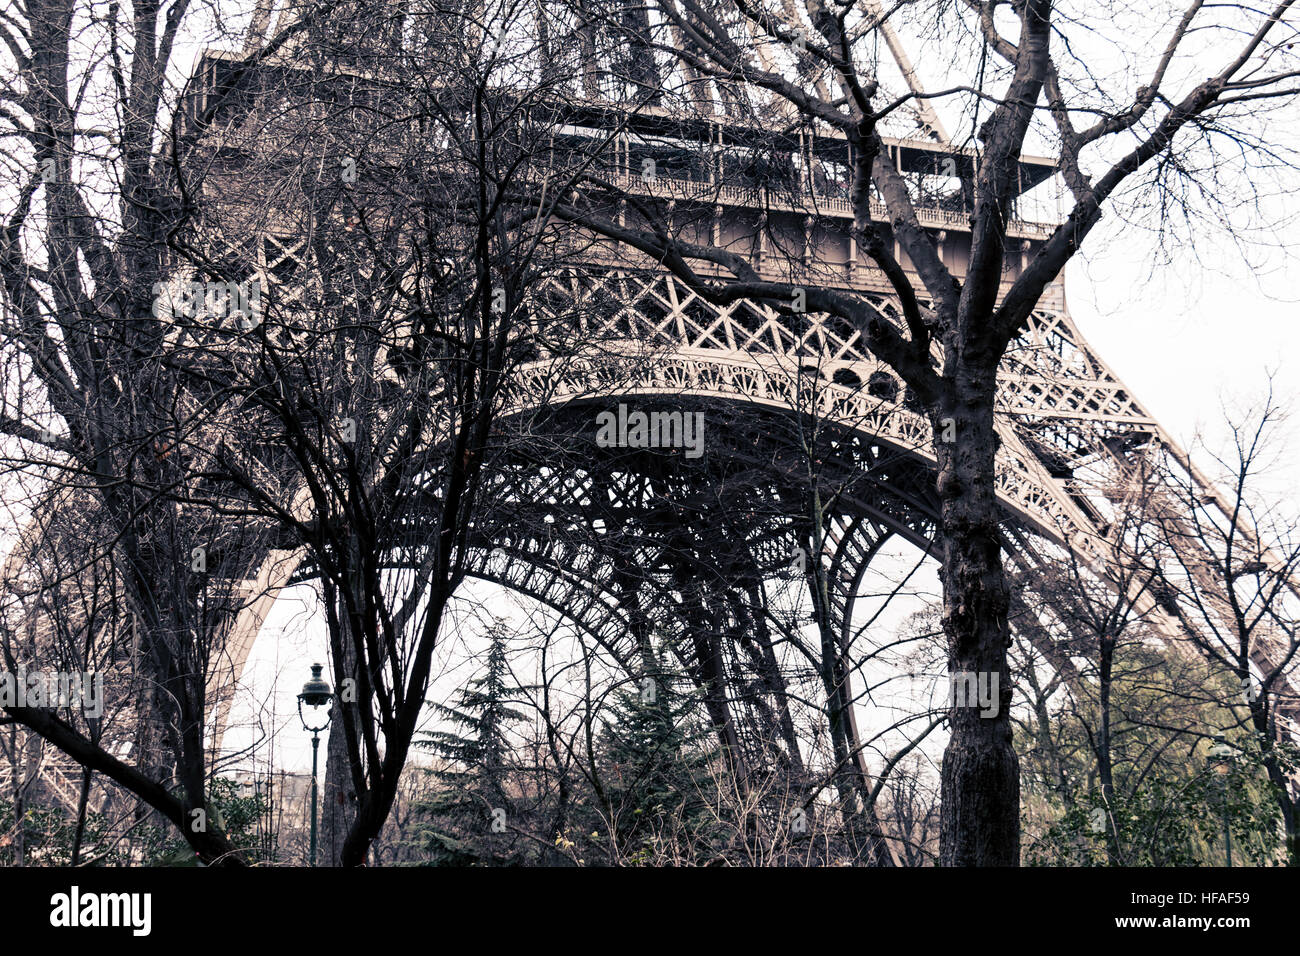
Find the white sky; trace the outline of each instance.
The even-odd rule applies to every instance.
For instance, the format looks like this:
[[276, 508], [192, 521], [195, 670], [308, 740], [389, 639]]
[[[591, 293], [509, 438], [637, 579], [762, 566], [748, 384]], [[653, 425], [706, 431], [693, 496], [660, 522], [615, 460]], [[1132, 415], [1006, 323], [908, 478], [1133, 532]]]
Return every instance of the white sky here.
[[[1147, 408], [1185, 448], [1200, 425], [1211, 439], [1222, 434], [1223, 405], [1259, 400], [1267, 389], [1267, 375], [1272, 370], [1278, 397], [1294, 406], [1297, 398], [1297, 362], [1300, 358], [1300, 273], [1293, 252], [1277, 256], [1276, 270], [1263, 275], [1229, 254], [1210, 261], [1199, 273], [1183, 263], [1151, 275], [1145, 263], [1151, 257], [1151, 239], [1140, 233], [1085, 248], [1085, 255], [1066, 269], [1066, 292], [1069, 309], [1085, 337]], [[1300, 420], [1291, 420], [1277, 436], [1290, 446], [1300, 444]], [[1300, 241], [1300, 230], [1291, 226], [1286, 237], [1293, 245]], [[1292, 447], [1291, 478], [1297, 478]]]

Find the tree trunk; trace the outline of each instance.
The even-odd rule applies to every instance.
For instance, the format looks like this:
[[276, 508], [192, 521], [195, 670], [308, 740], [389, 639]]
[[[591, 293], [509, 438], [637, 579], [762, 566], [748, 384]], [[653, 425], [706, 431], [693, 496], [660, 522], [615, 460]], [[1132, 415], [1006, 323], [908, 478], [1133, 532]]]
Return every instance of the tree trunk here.
[[943, 759], [941, 793], [944, 811], [940, 835], [940, 864], [946, 866], [1014, 866], [1019, 864], [1019, 767], [1013, 747], [1010, 719], [1011, 684], [1007, 657], [1009, 596], [1001, 559], [998, 506], [992, 477], [997, 440], [993, 425], [993, 373], [983, 382], [959, 377], [951, 404], [934, 415], [938, 469], [937, 487], [941, 500], [941, 576], [944, 594], [943, 624], [949, 647], [949, 674], [997, 675], [997, 713], [984, 717], [979, 706], [953, 706], [950, 713], [951, 737]]
[[75, 827], [70, 858], [70, 866], [75, 867], [79, 865], [82, 845], [87, 819], [88, 803], [93, 771], [87, 767], [83, 769], [79, 793]]
[[[346, 733], [339, 707], [357, 707], [355, 703], [343, 703], [341, 686], [335, 688], [335, 696], [331, 705], [333, 712], [327, 738], [323, 786], [321, 791], [320, 826], [320, 840], [318, 850], [318, 865], [335, 867], [341, 866], [344, 843], [356, 817], [357, 798], [351, 772]], [[355, 649], [346, 613], [340, 607], [339, 624], [344, 630], [342, 668], [336, 676], [339, 685], [348, 676], [356, 674]]]
[[1102, 635], [1100, 643], [1100, 725], [1097, 744], [1098, 771], [1104, 804], [1107, 813], [1106, 832], [1107, 865], [1120, 866], [1117, 823], [1114, 802], [1113, 765], [1111, 750], [1111, 692], [1115, 639]]
[[[1275, 797], [1283, 821], [1287, 866], [1292, 867], [1300, 866], [1300, 808], [1292, 797], [1289, 788], [1291, 782], [1279, 759], [1274, 736], [1275, 732], [1273, 706], [1267, 695], [1262, 694], [1248, 701], [1252, 725], [1262, 742], [1263, 750], [1262, 757], [1267, 776], [1273, 785]], [[1249, 677], [1248, 662], [1240, 665], [1240, 672]]]

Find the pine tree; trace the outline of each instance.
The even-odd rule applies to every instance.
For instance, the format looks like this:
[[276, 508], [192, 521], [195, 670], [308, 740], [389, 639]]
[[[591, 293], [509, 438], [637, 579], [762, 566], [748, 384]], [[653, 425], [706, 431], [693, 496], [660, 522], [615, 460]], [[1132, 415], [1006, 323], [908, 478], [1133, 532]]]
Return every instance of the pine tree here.
[[450, 729], [423, 733], [416, 745], [433, 753], [443, 764], [429, 771], [434, 783], [434, 794], [416, 805], [416, 812], [428, 820], [420, 833], [433, 865], [507, 865], [517, 862], [513, 848], [515, 841], [509, 824], [512, 818], [510, 726], [526, 718], [514, 705], [526, 697], [527, 687], [512, 684], [508, 663], [508, 629], [500, 621], [488, 632], [489, 644], [485, 670], [458, 692], [451, 706], [435, 705], [435, 712], [450, 724]]
[[698, 696], [679, 690], [683, 681], [660, 654], [647, 659], [648, 666], [636, 685], [615, 695], [611, 716], [599, 737], [599, 761], [605, 802], [619, 859], [645, 863], [656, 859], [656, 845], [666, 851], [671, 842], [676, 853], [694, 860], [709, 853], [712, 796], [716, 786], [708, 766], [715, 749], [707, 727], [698, 719]]

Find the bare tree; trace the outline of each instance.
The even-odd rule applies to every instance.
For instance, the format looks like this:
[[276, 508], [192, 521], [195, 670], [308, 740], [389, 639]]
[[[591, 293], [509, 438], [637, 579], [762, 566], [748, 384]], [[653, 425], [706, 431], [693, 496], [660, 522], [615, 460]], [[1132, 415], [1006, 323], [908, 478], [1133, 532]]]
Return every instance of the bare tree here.
[[[898, 322], [884, 318], [868, 297], [776, 274], [706, 233], [669, 225], [676, 205], [625, 196], [596, 180], [556, 213], [643, 254], [716, 304], [751, 298], [784, 308], [798, 296], [808, 309], [843, 318], [860, 331], [871, 351], [899, 375], [931, 424], [941, 507], [939, 538], [950, 671], [1000, 675], [1003, 700], [997, 716], [983, 718], [973, 709], [956, 709], [943, 771], [941, 861], [947, 865], [1014, 865], [1018, 860], [1018, 769], [1011, 741], [1008, 607], [994, 476], [998, 439], [993, 422], [998, 366], [1041, 297], [1125, 189], [1159, 197], [1166, 209], [1183, 202], [1204, 163], [1187, 159], [1269, 148], [1258, 132], [1261, 111], [1294, 100], [1296, 69], [1292, 0], [1261, 10], [1238, 4], [1211, 8], [1195, 1], [1180, 14], [1165, 10], [1164, 42], [1126, 51], [1128, 67], [1119, 72], [1095, 69], [1093, 36], [1122, 45], [1123, 29], [1106, 6], [1066, 17], [1049, 0], [877, 6], [665, 0], [653, 5], [655, 19], [630, 32], [620, 15], [577, 4], [591, 20], [593, 35], [622, 37], [625, 49], [652, 51], [658, 59], [609, 57], [593, 84], [624, 95], [631, 109], [647, 104], [722, 121], [733, 140], [775, 152], [799, 130], [816, 131], [849, 156], [847, 195], [854, 213], [850, 236], [884, 275], [898, 304]], [[942, 135], [936, 108], [950, 103], [959, 110], [974, 147], [948, 149], [969, 201], [969, 248], [962, 271], [939, 254], [940, 237], [917, 214], [924, 201], [885, 133], [903, 107], [917, 106], [925, 139]], [[1009, 275], [1008, 235], [1031, 134], [1059, 150], [1058, 166], [1074, 205], [1062, 223]], [[944, 87], [923, 88], [914, 70], [906, 70], [911, 91], [888, 93], [872, 52], [895, 41], [894, 25], [944, 33], [954, 75]], [[646, 62], [663, 66], [672, 75], [647, 85]], [[785, 191], [781, 201], [815, 213], [809, 199]], [[628, 200], [625, 217], [610, 213], [618, 198]], [[873, 198], [884, 203], [885, 216], [872, 213]], [[1206, 77], [1204, 56], [1216, 63]]]
[[[140, 738], [126, 760], [49, 709], [10, 707], [10, 715], [84, 765], [113, 779], [178, 827], [205, 861], [239, 861], [211, 814], [206, 800], [206, 676], [237, 610], [236, 585], [262, 548], [266, 526], [183, 506], [207, 461], [203, 451], [217, 443], [230, 394], [201, 374], [154, 310], [179, 258], [172, 240], [194, 217], [200, 199], [187, 189], [190, 164], [211, 111], [221, 108], [247, 79], [251, 61], [238, 62], [204, 105], [188, 111], [175, 81], [174, 49], [192, 31], [212, 28], [189, 3], [99, 7], [66, 0], [33, 3], [0, 24], [6, 49], [0, 118], [9, 198], [0, 247], [5, 377], [1, 422], [7, 478], [37, 477], [79, 494], [34, 499], [85, 510], [79, 521], [96, 532], [63, 561], [70, 575], [92, 568], [108, 589], [94, 588], [96, 600], [111, 600], [113, 619], [101, 630], [83, 611], [81, 641], [120, 643], [128, 633], [137, 643]], [[272, 54], [302, 28], [307, 20], [275, 37], [257, 57]], [[39, 546], [62, 547], [78, 542], [66, 535]], [[8, 644], [4, 660], [11, 670], [19, 661]], [[102, 657], [81, 653], [84, 666]]]
[[1276, 427], [1284, 416], [1270, 394], [1265, 402], [1250, 413], [1228, 421], [1230, 444], [1226, 455], [1211, 454], [1219, 487], [1227, 491], [1207, 496], [1194, 486], [1198, 478], [1190, 461], [1169, 464], [1171, 492], [1155, 517], [1164, 559], [1156, 569], [1162, 604], [1183, 623], [1209, 661], [1232, 678], [1229, 683], [1240, 695], [1221, 702], [1227, 712], [1224, 731], [1240, 727], [1249, 731], [1249, 748], [1266, 770], [1284, 827], [1288, 865], [1300, 866], [1300, 825], [1295, 730], [1296, 699], [1291, 689], [1300, 650], [1300, 613], [1294, 577], [1300, 564], [1300, 540], [1294, 513], [1266, 502], [1263, 483], [1274, 452]]
[[[230, 386], [249, 402], [282, 480], [270, 486], [261, 478], [254, 449], [226, 445], [215, 451], [216, 472], [258, 514], [277, 523], [300, 556], [300, 574], [320, 583], [337, 692], [327, 797], [327, 834], [342, 865], [363, 864], [393, 805], [418, 721], [449, 602], [468, 573], [494, 545], [492, 512], [519, 506], [518, 494], [497, 468], [526, 442], [532, 402], [517, 377], [520, 369], [543, 356], [558, 364], [583, 346], [566, 338], [572, 318], [539, 308], [530, 291], [557, 263], [568, 227], [550, 215], [546, 204], [564, 193], [568, 166], [550, 161], [551, 132], [564, 121], [565, 101], [546, 74], [530, 71], [539, 58], [534, 42], [512, 42], [513, 8], [413, 4], [404, 9], [405, 36], [388, 10], [348, 4], [340, 21], [307, 36], [292, 63], [278, 67], [243, 112], [232, 114], [224, 141], [251, 144], [238, 171], [214, 172], [213, 181], [238, 183], [202, 239], [212, 250], [236, 249], [240, 234], [275, 235], [295, 249], [283, 280], [269, 288], [255, 334], [220, 337], [232, 353]], [[534, 209], [506, 199], [519, 191], [546, 198]], [[267, 142], [286, 144], [297, 160], [286, 165]], [[273, 211], [264, 204], [268, 193], [283, 197]]]

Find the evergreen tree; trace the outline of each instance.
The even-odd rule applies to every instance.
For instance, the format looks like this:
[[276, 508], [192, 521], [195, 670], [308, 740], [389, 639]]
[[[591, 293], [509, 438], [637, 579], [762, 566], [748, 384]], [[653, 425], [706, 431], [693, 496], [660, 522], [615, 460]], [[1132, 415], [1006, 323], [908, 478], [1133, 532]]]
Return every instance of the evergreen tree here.
[[717, 752], [711, 733], [698, 716], [698, 696], [680, 691], [683, 681], [661, 654], [647, 655], [647, 668], [635, 685], [616, 694], [609, 721], [603, 726], [598, 743], [598, 764], [615, 859], [625, 862], [663, 862], [665, 857], [700, 863], [711, 854], [716, 784], [708, 764]]
[[508, 729], [526, 716], [514, 706], [525, 697], [528, 687], [513, 685], [508, 665], [508, 629], [500, 621], [488, 632], [489, 645], [485, 669], [458, 692], [451, 706], [435, 705], [435, 712], [449, 723], [449, 729], [423, 733], [416, 745], [433, 753], [443, 764], [429, 771], [434, 781], [433, 794], [416, 805], [416, 811], [428, 821], [421, 829], [421, 839], [432, 856], [431, 865], [507, 865], [518, 862], [511, 822], [513, 817], [511, 748]]

